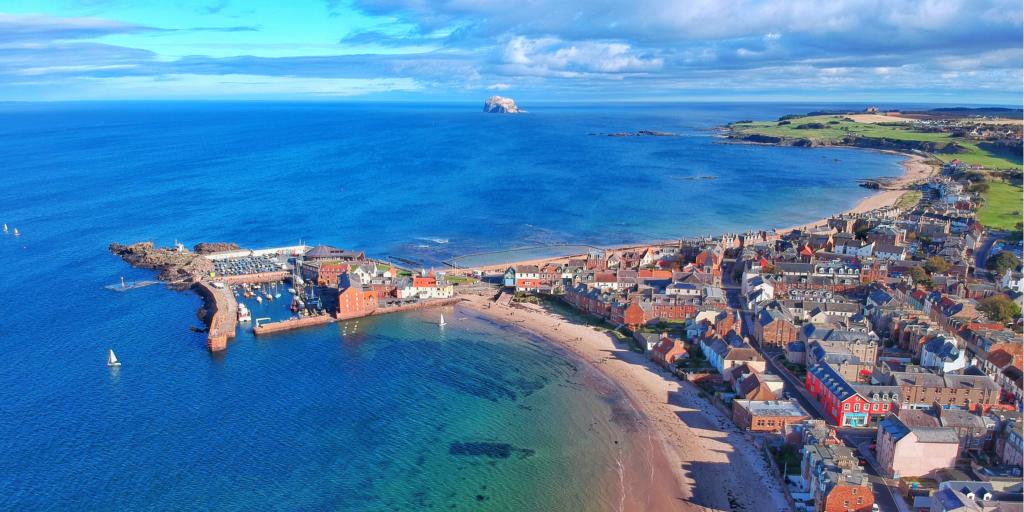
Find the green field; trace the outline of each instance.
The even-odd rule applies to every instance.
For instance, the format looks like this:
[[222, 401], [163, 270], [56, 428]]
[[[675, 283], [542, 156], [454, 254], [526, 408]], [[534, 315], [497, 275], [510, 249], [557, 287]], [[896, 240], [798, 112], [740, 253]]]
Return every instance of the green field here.
[[[895, 122], [883, 124], [861, 123], [850, 120], [841, 115], [823, 115], [789, 119], [790, 124], [780, 126], [777, 121], [733, 123], [732, 127], [735, 133], [742, 135], [756, 134], [797, 139], [806, 139], [821, 144], [834, 144], [849, 136], [856, 136], [868, 138], [928, 142], [940, 144], [956, 144], [963, 148], [964, 152], [952, 153], [935, 153], [936, 157], [944, 161], [958, 159], [970, 165], [979, 165], [993, 169], [1023, 169], [1020, 155], [1009, 154], [981, 147], [977, 141], [952, 136], [946, 133], [920, 132], [912, 129], [904, 123]], [[798, 125], [818, 123], [826, 126], [822, 128], [797, 128]]]
[[1022, 213], [1024, 198], [1024, 188], [1004, 182], [994, 181], [989, 184], [989, 190], [983, 194], [984, 204], [979, 211], [978, 216], [981, 223], [987, 227], [1010, 231], [1016, 230], [1017, 223], [1022, 222]]
[[923, 195], [921, 191], [916, 190], [912, 190], [903, 194], [897, 202], [895, 206], [904, 210], [912, 208], [919, 202]]

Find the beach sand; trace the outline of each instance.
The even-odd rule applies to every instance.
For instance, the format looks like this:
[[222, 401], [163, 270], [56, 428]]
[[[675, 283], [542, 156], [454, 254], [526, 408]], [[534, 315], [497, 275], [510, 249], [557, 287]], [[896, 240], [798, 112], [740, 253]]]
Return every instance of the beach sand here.
[[[508, 307], [496, 305], [487, 297], [468, 294], [460, 305], [501, 323], [511, 323], [524, 330], [552, 341], [570, 350], [621, 387], [645, 419], [652, 445], [659, 445], [644, 455], [646, 462], [631, 460], [632, 470], [621, 471], [623, 493], [622, 510], [718, 510], [783, 511], [789, 508], [778, 484], [759, 450], [748, 437], [734, 426], [731, 420], [699, 396], [699, 390], [691, 384], [681, 382], [644, 357], [616, 344], [608, 334], [576, 321], [572, 317], [538, 305], [515, 303]], [[647, 468], [637, 468], [642, 462]]]
[[[937, 167], [927, 162], [930, 160], [920, 155], [908, 155], [901, 153], [893, 153], [907, 156], [902, 165], [906, 171], [903, 175], [889, 182], [890, 189], [882, 190], [864, 199], [852, 208], [839, 214], [847, 214], [864, 213], [872, 210], [895, 205], [912, 184], [926, 180], [937, 172]], [[798, 229], [812, 229], [820, 227], [826, 227], [828, 219], [824, 218], [816, 221], [779, 230], [784, 233]]]

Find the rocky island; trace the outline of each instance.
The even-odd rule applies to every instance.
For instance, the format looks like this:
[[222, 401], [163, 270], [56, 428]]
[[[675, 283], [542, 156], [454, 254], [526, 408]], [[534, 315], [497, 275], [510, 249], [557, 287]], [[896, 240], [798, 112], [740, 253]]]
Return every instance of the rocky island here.
[[526, 112], [519, 108], [513, 99], [495, 95], [490, 97], [485, 101], [484, 112], [489, 113], [512, 114]]

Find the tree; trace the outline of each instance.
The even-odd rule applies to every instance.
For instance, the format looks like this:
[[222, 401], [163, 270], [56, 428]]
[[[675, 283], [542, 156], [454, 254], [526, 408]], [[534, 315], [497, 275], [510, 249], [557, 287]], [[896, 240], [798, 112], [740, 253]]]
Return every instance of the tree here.
[[984, 193], [989, 190], [990, 186], [987, 182], [979, 182], [971, 185], [968, 189], [971, 192], [980, 193]]
[[1008, 270], [1013, 270], [1021, 265], [1021, 261], [1014, 255], [1008, 252], [1001, 252], [990, 257], [986, 262], [986, 268], [993, 271], [998, 275], [1002, 275]]
[[991, 319], [1003, 323], [1009, 323], [1021, 315], [1021, 309], [1019, 305], [1008, 297], [1004, 295], [995, 295], [981, 300], [978, 309]]
[[934, 273], [942, 274], [949, 270], [951, 264], [940, 256], [932, 256], [925, 262], [924, 269], [930, 274], [936, 274]]
[[930, 289], [932, 286], [932, 282], [930, 278], [923, 268], [914, 266], [910, 271], [910, 274], [915, 284], [922, 285]]

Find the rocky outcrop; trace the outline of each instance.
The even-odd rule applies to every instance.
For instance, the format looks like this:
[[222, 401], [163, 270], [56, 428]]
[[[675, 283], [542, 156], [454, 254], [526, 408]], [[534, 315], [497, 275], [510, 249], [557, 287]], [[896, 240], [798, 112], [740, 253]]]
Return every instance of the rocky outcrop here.
[[666, 132], [651, 130], [641, 130], [634, 132], [615, 132], [603, 134], [610, 137], [632, 137], [643, 136], [666, 137], [676, 136], [677, 134], [670, 132]]
[[496, 113], [511, 114], [524, 112], [517, 105], [513, 99], [499, 96], [492, 96], [485, 101], [484, 112], [491, 113]]
[[202, 255], [220, 252], [241, 250], [240, 246], [234, 243], [220, 242], [211, 242], [213, 243], [204, 242], [198, 244], [193, 247], [193, 251]]
[[198, 254], [183, 248], [158, 248], [151, 242], [140, 242], [129, 245], [115, 243], [110, 244], [108, 248], [110, 252], [120, 257], [134, 267], [154, 269], [160, 271], [158, 278], [164, 281], [169, 281], [173, 283], [191, 283], [213, 271], [213, 262]]

